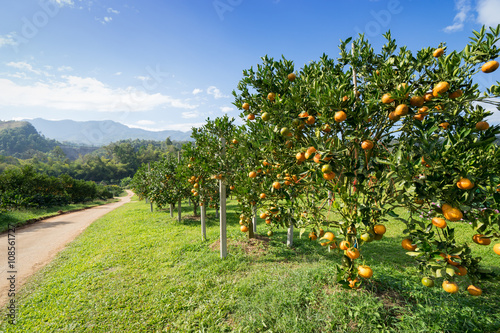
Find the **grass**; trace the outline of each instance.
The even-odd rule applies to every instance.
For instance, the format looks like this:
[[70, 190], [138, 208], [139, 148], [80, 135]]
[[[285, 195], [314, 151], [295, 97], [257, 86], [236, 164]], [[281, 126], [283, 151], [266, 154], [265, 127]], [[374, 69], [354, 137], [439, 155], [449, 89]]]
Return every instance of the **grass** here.
[[68, 212], [82, 209], [101, 205], [117, 201], [117, 199], [110, 199], [108, 200], [97, 200], [84, 203], [72, 204], [47, 208], [40, 208], [0, 211], [0, 233], [7, 231], [9, 225], [17, 227], [20, 227], [33, 222], [46, 218], [59, 215], [58, 211]]
[[[29, 280], [18, 296], [18, 322], [14, 326], [5, 322], [5, 312], [1, 314], [0, 331], [9, 332], [483, 332], [497, 332], [500, 328], [500, 281], [482, 282], [483, 297], [470, 297], [466, 291], [467, 281], [462, 281], [460, 294], [448, 295], [440, 288], [422, 287], [416, 267], [400, 246], [402, 226], [394, 220], [387, 223], [387, 237], [362, 248], [364, 258], [374, 271], [373, 279], [358, 291], [344, 290], [335, 283], [334, 263], [340, 262], [340, 253], [327, 251], [317, 243], [295, 236], [293, 249], [285, 247], [286, 230], [278, 230], [272, 238], [260, 236], [258, 240], [247, 241], [239, 229], [235, 202], [229, 202], [228, 231], [228, 257], [221, 261], [217, 245], [219, 226], [211, 211], [207, 229], [208, 241], [201, 241], [199, 221], [186, 217], [180, 224], [166, 212], [149, 213], [149, 205], [134, 201], [108, 214], [94, 223], [50, 264]], [[483, 264], [499, 273], [500, 259], [488, 246]], [[457, 232], [470, 233], [466, 225], [457, 225]], [[257, 230], [265, 234], [264, 224], [261, 220]], [[184, 207], [184, 214], [191, 214], [190, 207]], [[485, 249], [474, 246], [475, 251]]]

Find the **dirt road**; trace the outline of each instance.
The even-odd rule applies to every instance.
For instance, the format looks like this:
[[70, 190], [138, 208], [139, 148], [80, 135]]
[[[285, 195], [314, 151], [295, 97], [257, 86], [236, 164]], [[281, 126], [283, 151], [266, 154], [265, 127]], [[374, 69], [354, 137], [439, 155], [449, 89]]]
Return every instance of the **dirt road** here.
[[[28, 277], [47, 264], [54, 258], [56, 254], [79, 235], [93, 222], [104, 215], [130, 201], [133, 192], [127, 190], [128, 194], [126, 197], [121, 197], [119, 202], [112, 203], [72, 213], [66, 214], [40, 221], [32, 225], [16, 230], [14, 234], [15, 246], [15, 265], [13, 269], [8, 265], [9, 256], [8, 249], [9, 243], [8, 234], [0, 235], [0, 306], [4, 306], [9, 299], [8, 294], [11, 287], [11, 283], [8, 279], [14, 275], [15, 286], [16, 294], [19, 290], [21, 285], [25, 282]], [[12, 271], [16, 273], [8, 273]]]

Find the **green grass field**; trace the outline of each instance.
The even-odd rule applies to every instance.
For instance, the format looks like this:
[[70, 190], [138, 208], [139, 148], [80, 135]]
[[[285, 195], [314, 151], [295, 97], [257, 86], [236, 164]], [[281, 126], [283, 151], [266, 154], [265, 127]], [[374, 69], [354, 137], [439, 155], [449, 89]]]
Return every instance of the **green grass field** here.
[[[239, 230], [235, 201], [228, 204], [228, 258], [219, 259], [218, 240], [219, 225], [211, 210], [207, 229], [209, 241], [202, 242], [199, 221], [188, 217], [179, 223], [166, 212], [149, 213], [149, 204], [133, 201], [96, 221], [52, 262], [29, 281], [18, 295], [18, 322], [14, 326], [5, 321], [5, 311], [1, 315], [0, 331], [9, 332], [373, 332], [498, 332], [500, 328], [500, 280], [482, 282], [484, 294], [480, 297], [469, 296], [465, 289], [468, 284], [464, 278], [458, 294], [448, 295], [438, 286], [429, 289], [421, 285], [417, 269], [400, 245], [403, 226], [393, 220], [386, 224], [388, 231], [385, 238], [361, 248], [366, 262], [375, 271], [372, 280], [357, 291], [343, 290], [336, 283], [333, 263], [341, 261], [337, 251], [328, 252], [316, 242], [296, 236], [293, 249], [286, 248], [286, 231], [280, 228], [272, 238], [263, 237], [249, 242]], [[481, 248], [475, 245], [473, 250], [484, 255], [484, 265], [500, 274], [500, 256], [494, 254], [490, 246]], [[466, 225], [454, 224], [468, 241], [472, 233]], [[267, 232], [261, 220], [257, 230], [263, 235]], [[192, 214], [192, 210], [185, 206], [183, 214]]]
[[28, 209], [13, 210], [0, 212], [0, 233], [7, 231], [9, 225], [20, 227], [30, 223], [33, 221], [58, 215], [58, 211], [67, 212], [102, 205], [108, 203], [117, 201], [117, 199], [111, 199], [109, 200], [96, 200], [91, 202], [52, 207], [48, 208]]

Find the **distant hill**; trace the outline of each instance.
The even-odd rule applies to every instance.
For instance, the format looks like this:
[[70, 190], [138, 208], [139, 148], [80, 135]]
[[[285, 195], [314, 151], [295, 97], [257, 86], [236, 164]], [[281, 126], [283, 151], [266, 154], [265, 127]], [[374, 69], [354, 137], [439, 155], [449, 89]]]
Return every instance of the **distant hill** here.
[[25, 121], [0, 121], [0, 155], [12, 156], [20, 158], [30, 158], [37, 152], [41, 152], [45, 153], [57, 146], [58, 142], [47, 139], [39, 134], [33, 125]]
[[185, 141], [192, 140], [190, 136], [191, 132], [172, 131], [168, 130], [155, 132], [136, 128], [132, 128], [117, 122], [109, 120], [103, 121], [89, 121], [79, 122], [71, 120], [52, 121], [39, 118], [29, 120], [25, 120], [30, 123], [41, 133], [48, 138], [63, 142], [68, 142], [93, 146], [100, 146], [121, 140], [134, 139], [165, 141], [169, 136], [172, 141]]

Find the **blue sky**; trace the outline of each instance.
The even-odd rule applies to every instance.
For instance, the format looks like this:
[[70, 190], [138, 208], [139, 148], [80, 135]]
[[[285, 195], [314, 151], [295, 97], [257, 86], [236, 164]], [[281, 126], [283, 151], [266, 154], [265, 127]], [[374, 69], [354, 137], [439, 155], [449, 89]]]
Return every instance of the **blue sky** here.
[[[260, 57], [267, 55], [278, 58], [282, 55], [294, 61], [297, 68], [325, 53], [332, 57], [337, 57], [339, 40], [364, 32], [377, 51], [384, 41], [382, 34], [390, 29], [400, 46], [407, 45], [412, 51], [446, 42], [449, 49], [463, 49], [472, 33], [483, 25], [495, 26], [500, 23], [500, 0], [378, 0], [308, 0], [87, 0], [26, 0], [18, 1], [0, 0], [0, 120], [42, 117], [48, 119], [98, 120], [111, 119], [130, 126], [154, 130], [172, 129], [186, 131], [192, 127], [202, 125], [208, 117], [213, 118], [226, 114], [238, 118], [239, 111], [233, 106], [231, 93], [242, 76], [242, 71], [260, 62]], [[499, 70], [477, 81], [483, 87], [490, 86], [500, 79]], [[498, 111], [489, 121], [500, 124], [500, 116]]]

